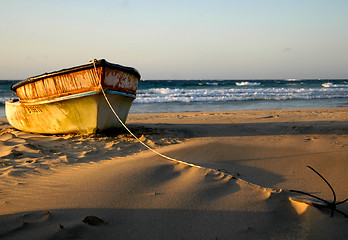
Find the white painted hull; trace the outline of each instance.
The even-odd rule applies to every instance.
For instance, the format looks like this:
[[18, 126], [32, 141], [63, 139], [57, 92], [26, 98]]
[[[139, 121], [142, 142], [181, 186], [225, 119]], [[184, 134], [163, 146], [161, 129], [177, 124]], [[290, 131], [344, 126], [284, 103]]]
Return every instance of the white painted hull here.
[[[88, 93], [78, 94], [60, 98], [49, 101], [39, 101], [32, 103], [28, 103], [16, 102], [12, 103], [6, 102], [6, 115], [9, 122], [14, 128], [24, 131], [29, 132], [47, 134], [87, 133], [93, 133], [121, 127], [121, 124], [114, 115], [101, 92], [90, 92]], [[128, 96], [123, 94], [107, 93], [107, 97], [118, 115], [124, 123], [126, 120], [134, 97]]]

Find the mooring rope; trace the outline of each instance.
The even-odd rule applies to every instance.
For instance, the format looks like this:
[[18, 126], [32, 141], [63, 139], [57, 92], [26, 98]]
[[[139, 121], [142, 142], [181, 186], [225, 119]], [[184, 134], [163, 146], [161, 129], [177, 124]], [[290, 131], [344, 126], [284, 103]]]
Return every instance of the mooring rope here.
[[[236, 177], [229, 173], [224, 171], [204, 167], [190, 163], [179, 160], [165, 155], [157, 151], [146, 144], [135, 135], [130, 130], [120, 118], [112, 106], [104, 90], [100, 79], [97, 71], [96, 64], [95, 64], [97, 60], [95, 59], [89, 61], [93, 63], [95, 72], [96, 79], [98, 79], [100, 83], [101, 92], [102, 92], [105, 99], [108, 105], [113, 113], [124, 128], [140, 143], [145, 147], [154, 153], [165, 159], [169, 160], [176, 163], [180, 163], [188, 166], [197, 168], [204, 169], [211, 171], [216, 171], [224, 174], [238, 180], [255, 187], [261, 187], [261, 186], [246, 181], [240, 178]], [[270, 190], [273, 192], [279, 192], [279, 190], [277, 190], [269, 188], [264, 188]], [[280, 192], [282, 191], [280, 188]]]
[[140, 143], [145, 147], [156, 154], [166, 159], [174, 162], [184, 164], [193, 167], [199, 168], [203, 168], [203, 167], [193, 164], [182, 161], [165, 155], [157, 151], [149, 146], [141, 140], [134, 134], [131, 131], [120, 118], [114, 109], [109, 100], [103, 88], [101, 79], [100, 79], [97, 71], [96, 64], [95, 64], [97, 60], [95, 59], [93, 60], [91, 60], [89, 61], [93, 63], [96, 77], [99, 80], [100, 84], [101, 92], [102, 92], [105, 99], [108, 105], [113, 113], [124, 128]]
[[[146, 144], [135, 135], [130, 130], [120, 118], [112, 106], [103, 88], [101, 80], [99, 77], [96, 66], [95, 62], [98, 61], [95, 59], [89, 61], [93, 63], [96, 77], [99, 80], [100, 84], [101, 91], [108, 105], [113, 113], [124, 128], [140, 143], [145, 147], [161, 157], [174, 162], [179, 163], [193, 167], [200, 168], [204, 168], [204, 167], [178, 160], [165, 155], [157, 151]], [[346, 217], [348, 217], [348, 215], [337, 209], [336, 206], [343, 203], [348, 201], [348, 199], [346, 199], [340, 202], [336, 202], [336, 195], [332, 187], [331, 186], [324, 177], [323, 177], [315, 170], [309, 166], [307, 166], [311, 169], [321, 177], [328, 185], [332, 191], [333, 192], [334, 200], [332, 203], [308, 193], [302, 192], [303, 191], [290, 190], [290, 192], [295, 192], [304, 194], [313, 197], [322, 201], [326, 203], [327, 207], [331, 209], [331, 217], [333, 216], [333, 212], [336, 211], [345, 216]], [[251, 183], [239, 178], [237, 178], [230, 174], [224, 169], [217, 170], [213, 169], [207, 168], [205, 169], [222, 172], [227, 175], [230, 175], [232, 178], [237, 179], [246, 183], [257, 187], [261, 187], [261, 186]], [[279, 189], [278, 191], [274, 189], [269, 189], [273, 192], [280, 192], [283, 190]], [[226, 171], [221, 171], [224, 170]]]

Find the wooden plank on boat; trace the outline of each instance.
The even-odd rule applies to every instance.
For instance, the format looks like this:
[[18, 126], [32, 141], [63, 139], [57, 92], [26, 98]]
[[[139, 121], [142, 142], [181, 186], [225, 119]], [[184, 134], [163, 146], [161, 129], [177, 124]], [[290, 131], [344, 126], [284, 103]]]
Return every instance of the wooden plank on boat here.
[[101, 85], [105, 88], [126, 93], [135, 95], [140, 77], [140, 75], [135, 69], [115, 64], [109, 63], [102, 59], [96, 62], [97, 75], [96, 77], [94, 66], [93, 64], [89, 64], [44, 74], [29, 78], [24, 81], [14, 85], [12, 89], [16, 91], [18, 97], [20, 98], [22, 102], [30, 102], [55, 98], [90, 91], [96, 91]]
[[[124, 72], [106, 67], [104, 72], [104, 76], [102, 82], [103, 87], [109, 89], [109, 90], [113, 90], [135, 95], [138, 85], [138, 78], [136, 75], [128, 73], [129, 72]], [[117, 79], [117, 81], [114, 80]]]
[[[95, 78], [94, 69], [89, 69], [73, 73], [69, 73], [65, 74], [57, 75], [45, 78], [41, 78], [38, 80], [21, 86], [16, 89], [17, 96], [24, 102], [28, 101], [39, 100], [43, 100], [47, 98], [54, 98], [83, 92], [95, 90], [99, 85], [99, 80]], [[101, 76], [101, 68], [98, 69], [98, 75]]]

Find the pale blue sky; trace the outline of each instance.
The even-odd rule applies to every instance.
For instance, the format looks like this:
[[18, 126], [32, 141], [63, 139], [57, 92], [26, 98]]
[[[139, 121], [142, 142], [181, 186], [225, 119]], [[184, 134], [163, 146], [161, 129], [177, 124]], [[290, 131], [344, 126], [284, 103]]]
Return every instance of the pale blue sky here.
[[47, 72], [87, 63], [91, 58], [104, 58], [108, 61], [137, 68], [144, 79], [253, 79], [296, 78], [348, 78], [348, 1], [344, 0], [212, 0], [177, 0], [173, 1], [157, 0], [121, 0], [117, 1], [63, 0], [56, 1], [42, 0], [0, 0], [0, 54], [0, 79], [21, 79]]

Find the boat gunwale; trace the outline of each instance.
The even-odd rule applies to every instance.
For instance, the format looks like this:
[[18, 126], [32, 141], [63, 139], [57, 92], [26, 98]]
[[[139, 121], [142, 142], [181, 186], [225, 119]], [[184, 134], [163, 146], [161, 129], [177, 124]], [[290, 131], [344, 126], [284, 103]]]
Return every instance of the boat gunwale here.
[[[65, 74], [77, 72], [83, 70], [95, 68], [93, 63], [89, 63], [87, 64], [81, 65], [73, 67], [47, 73], [42, 74], [28, 78], [25, 80], [15, 84], [11, 86], [11, 90], [16, 91], [16, 89], [27, 84], [35, 82], [45, 78]], [[141, 76], [139, 72], [134, 68], [108, 62], [105, 59], [95, 60], [95, 66], [98, 67], [109, 67], [109, 68], [118, 70], [126, 72], [134, 75], [140, 80]]]
[[[28, 106], [33, 105], [37, 105], [48, 104], [62, 101], [71, 100], [78, 98], [91, 96], [95, 95], [99, 95], [103, 92], [99, 89], [99, 90], [85, 92], [74, 94], [64, 96], [56, 98], [49, 99], [49, 100], [34, 101], [26, 102], [28, 101], [23, 102], [21, 101], [11, 102], [7, 101], [6, 104], [17, 105], [26, 105]], [[125, 97], [136, 99], [136, 96], [133, 94], [126, 93], [118, 91], [112, 90], [106, 90], [108, 89], [104, 90], [106, 94], [110, 94], [119, 95]]]

